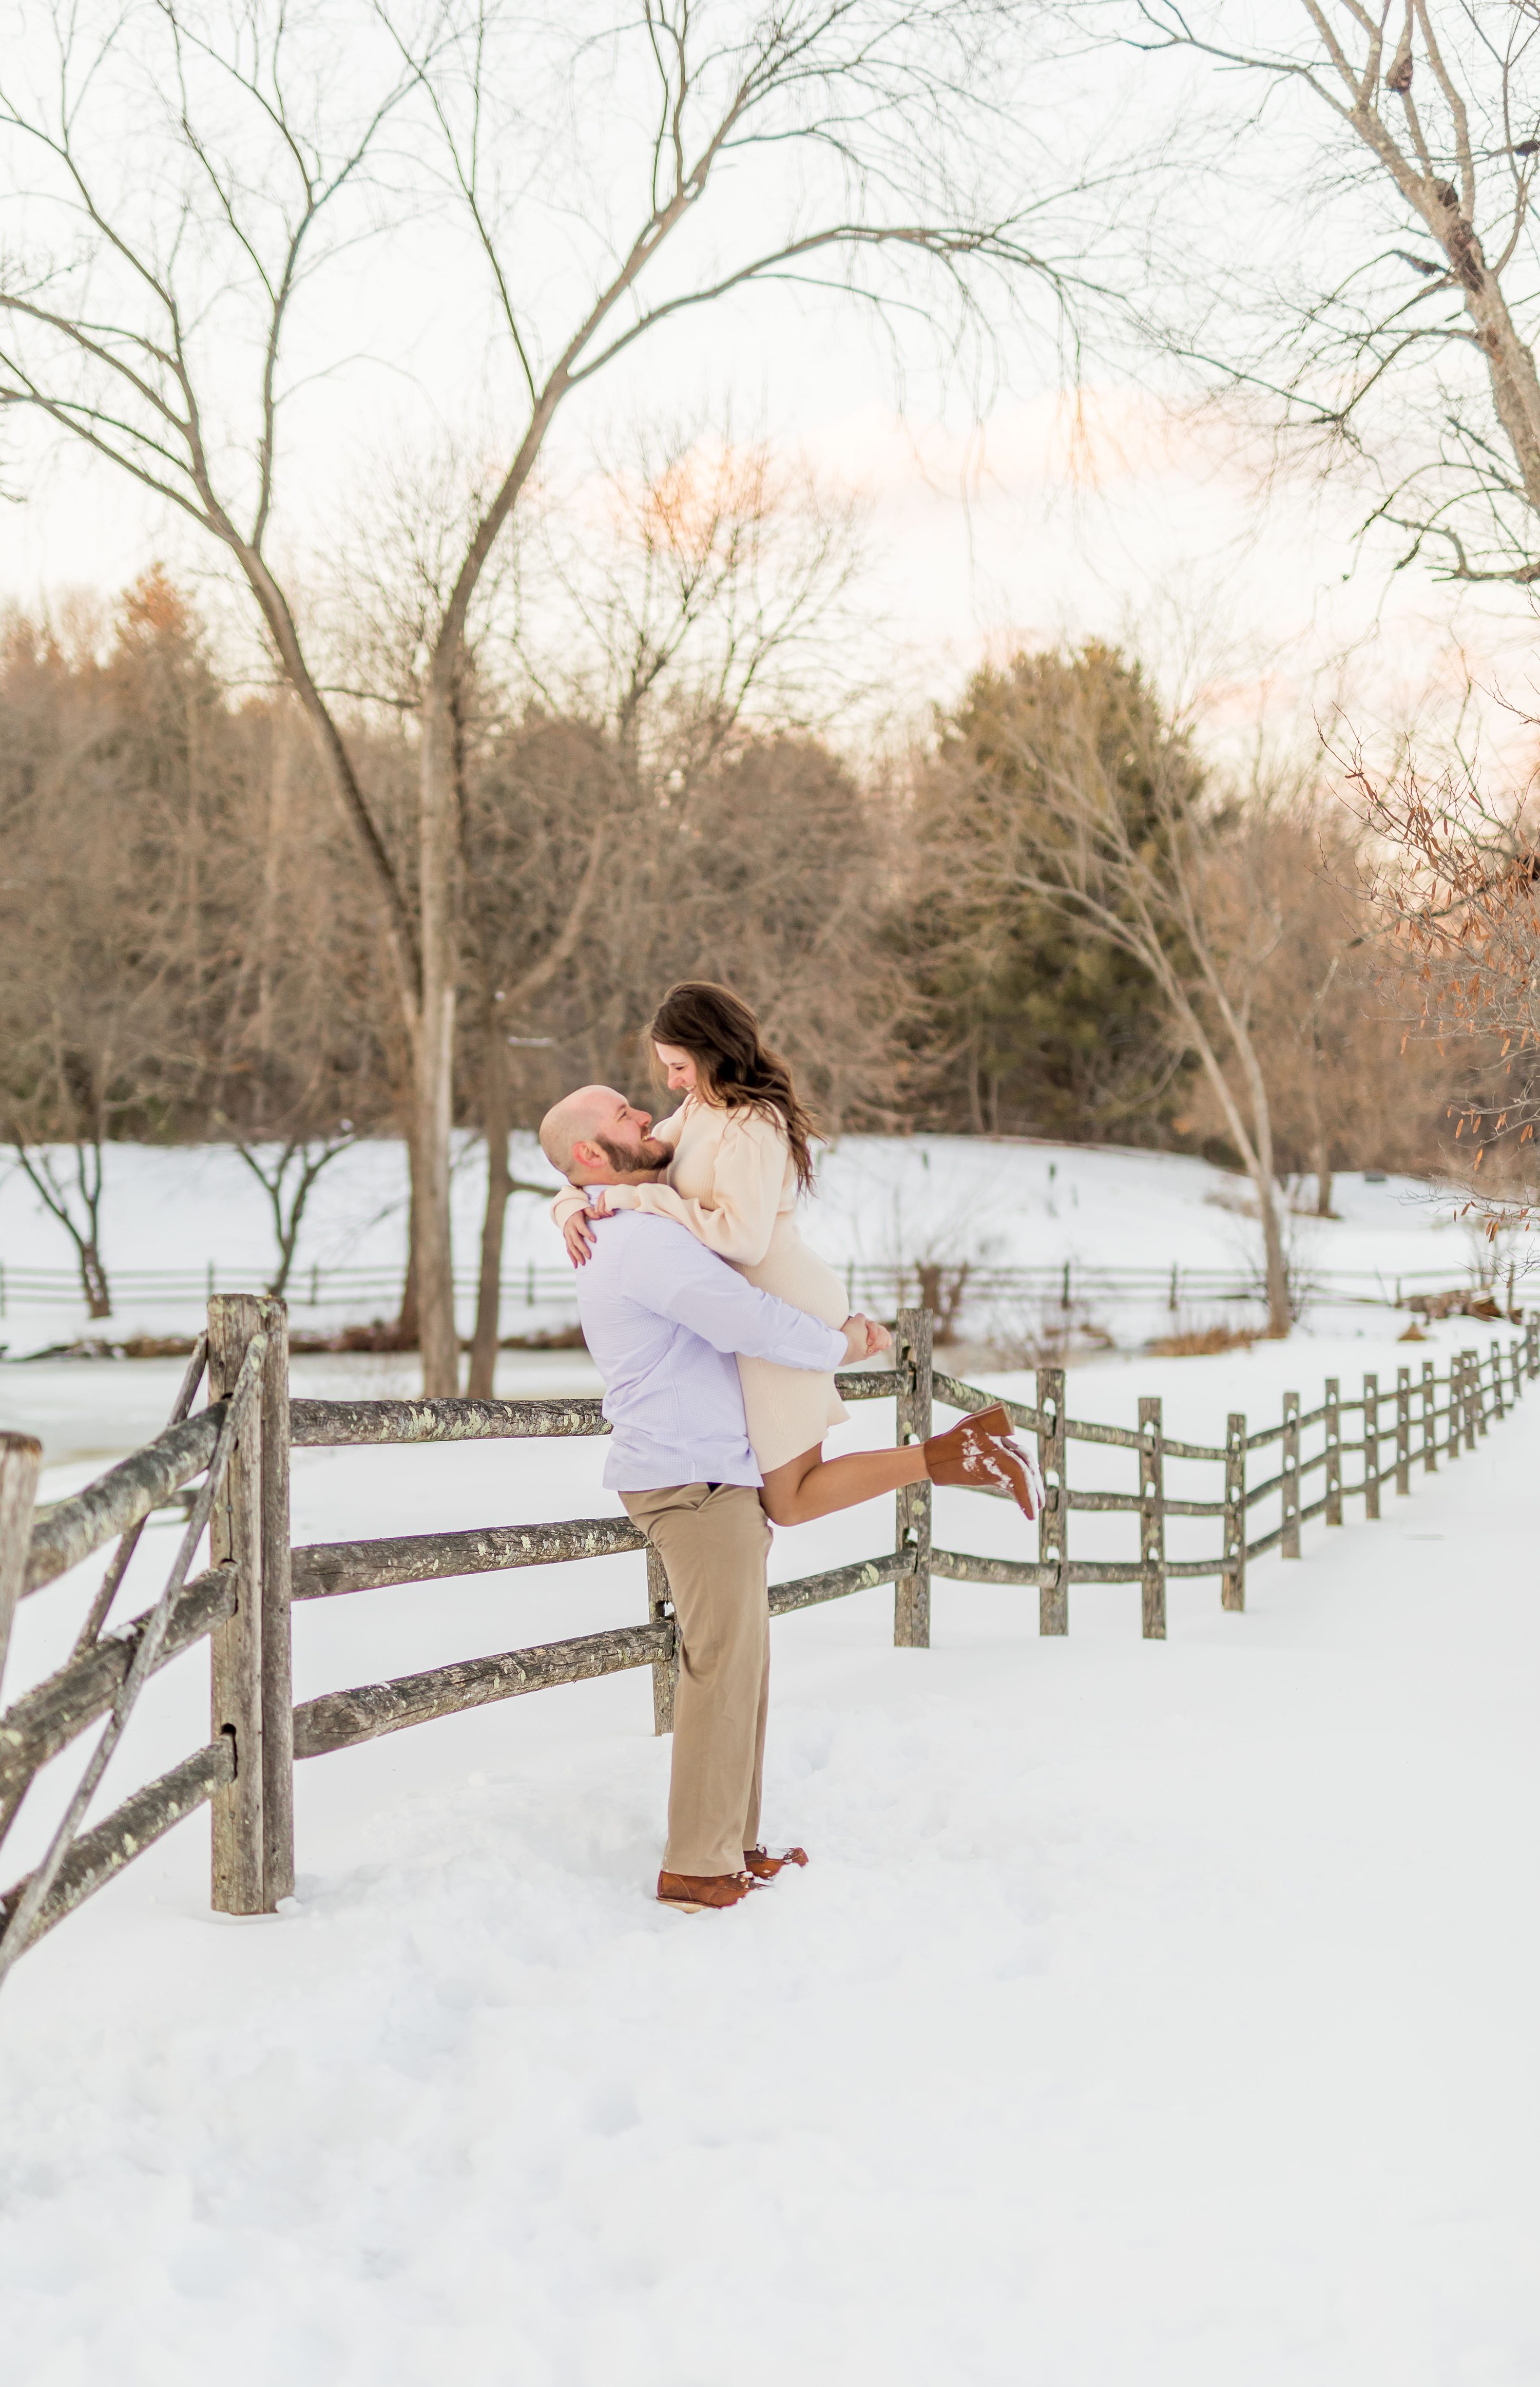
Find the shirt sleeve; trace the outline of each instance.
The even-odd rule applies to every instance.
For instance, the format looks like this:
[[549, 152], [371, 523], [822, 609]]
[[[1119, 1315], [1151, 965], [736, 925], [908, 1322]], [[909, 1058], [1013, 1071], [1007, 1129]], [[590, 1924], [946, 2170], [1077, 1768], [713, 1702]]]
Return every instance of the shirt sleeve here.
[[843, 1363], [848, 1354], [845, 1334], [798, 1308], [749, 1284], [738, 1272], [689, 1238], [649, 1239], [627, 1269], [627, 1293], [638, 1305], [689, 1329], [720, 1352], [746, 1355], [809, 1371], [829, 1372]]
[[783, 1130], [757, 1114], [744, 1113], [731, 1119], [725, 1129], [715, 1171], [712, 1204], [682, 1195], [667, 1184], [649, 1184], [624, 1189], [627, 1198], [622, 1206], [671, 1219], [688, 1229], [708, 1249], [742, 1265], [755, 1265], [768, 1251], [785, 1182], [788, 1149]]

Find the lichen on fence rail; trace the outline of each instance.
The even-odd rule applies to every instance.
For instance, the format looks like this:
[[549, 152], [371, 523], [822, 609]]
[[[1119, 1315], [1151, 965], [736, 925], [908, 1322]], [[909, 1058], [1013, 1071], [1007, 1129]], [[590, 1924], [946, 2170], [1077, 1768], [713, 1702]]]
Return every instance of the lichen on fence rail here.
[[675, 1626], [665, 1623], [638, 1624], [455, 1663], [411, 1675], [323, 1695], [295, 1709], [295, 1757], [298, 1761], [355, 1745], [396, 1730], [533, 1691], [650, 1664], [672, 1652]]
[[889, 1583], [902, 1583], [915, 1572], [917, 1560], [914, 1548], [904, 1548], [884, 1557], [856, 1562], [813, 1576], [769, 1586], [768, 1607], [773, 1619]]
[[[0, 1719], [0, 1803], [16, 1797], [43, 1764], [110, 1708], [129, 1672], [153, 1611], [145, 1611], [119, 1632], [94, 1644], [22, 1696]], [[207, 1571], [184, 1586], [172, 1607], [152, 1672], [158, 1672], [202, 1638], [234, 1610], [237, 1571], [229, 1565]]]
[[[27, 1936], [29, 1947], [179, 1823], [214, 1797], [234, 1776], [234, 1758], [231, 1741], [221, 1737], [190, 1755], [160, 1777], [142, 1787], [91, 1831], [82, 1834], [70, 1847]], [[11, 1925], [33, 1877], [29, 1874], [0, 1898], [0, 1930]]]
[[207, 1469], [224, 1417], [224, 1404], [214, 1404], [174, 1426], [78, 1493], [35, 1513], [23, 1582], [23, 1596], [34, 1593], [83, 1560], [107, 1541], [120, 1535]]
[[644, 1548], [646, 1536], [625, 1517], [572, 1521], [528, 1526], [499, 1526], [382, 1540], [296, 1547], [292, 1554], [292, 1598], [306, 1600], [410, 1583], [607, 1556]]
[[[351, 1401], [295, 1399], [290, 1402], [291, 1439], [295, 1446], [403, 1446], [475, 1440], [566, 1438], [607, 1435], [611, 1431], [599, 1398], [576, 1396], [506, 1400], [453, 1397]], [[891, 1397], [896, 1384], [892, 1370], [839, 1371], [835, 1382], [846, 1401]]]

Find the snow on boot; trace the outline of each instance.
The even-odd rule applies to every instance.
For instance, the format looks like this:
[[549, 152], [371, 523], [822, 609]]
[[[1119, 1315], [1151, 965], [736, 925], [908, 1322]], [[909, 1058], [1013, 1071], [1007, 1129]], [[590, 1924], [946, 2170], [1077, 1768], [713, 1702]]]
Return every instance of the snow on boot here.
[[929, 1437], [923, 1446], [927, 1471], [932, 1482], [943, 1485], [963, 1485], [1004, 1493], [1013, 1497], [1029, 1522], [1036, 1521], [1043, 1506], [1042, 1487], [1035, 1460], [1014, 1437], [1010, 1418], [1003, 1404], [966, 1416], [949, 1432]]

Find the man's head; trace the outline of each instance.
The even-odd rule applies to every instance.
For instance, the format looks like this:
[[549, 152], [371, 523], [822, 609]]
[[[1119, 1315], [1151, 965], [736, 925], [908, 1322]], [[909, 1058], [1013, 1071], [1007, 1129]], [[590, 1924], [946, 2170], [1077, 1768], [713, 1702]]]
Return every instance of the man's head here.
[[548, 1112], [540, 1126], [539, 1140], [548, 1161], [574, 1185], [633, 1183], [654, 1179], [669, 1164], [669, 1148], [650, 1139], [651, 1115], [627, 1103], [625, 1097], [609, 1087], [587, 1086], [568, 1095]]

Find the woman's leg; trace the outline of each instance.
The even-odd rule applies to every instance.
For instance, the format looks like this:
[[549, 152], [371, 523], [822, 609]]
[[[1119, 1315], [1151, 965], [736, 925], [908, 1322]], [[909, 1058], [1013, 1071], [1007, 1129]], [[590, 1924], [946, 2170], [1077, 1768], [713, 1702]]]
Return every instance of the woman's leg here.
[[773, 1523], [787, 1525], [807, 1522], [878, 1497], [903, 1485], [926, 1480], [928, 1473], [923, 1446], [918, 1444], [891, 1449], [859, 1452], [825, 1462], [819, 1446], [766, 1472], [760, 1499]]

